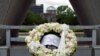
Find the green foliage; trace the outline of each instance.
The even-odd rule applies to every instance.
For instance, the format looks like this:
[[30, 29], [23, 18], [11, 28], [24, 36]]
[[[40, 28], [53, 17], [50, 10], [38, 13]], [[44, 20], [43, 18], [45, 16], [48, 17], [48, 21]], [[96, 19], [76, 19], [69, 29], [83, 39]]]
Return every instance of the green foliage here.
[[71, 25], [75, 25], [79, 24], [79, 23], [76, 16], [74, 11], [70, 8], [67, 6], [59, 6], [57, 9], [57, 21], [60, 23], [65, 23]]
[[40, 15], [31, 11], [28, 11], [24, 22], [23, 24], [26, 25], [37, 25], [47, 22], [47, 20], [45, 19]]

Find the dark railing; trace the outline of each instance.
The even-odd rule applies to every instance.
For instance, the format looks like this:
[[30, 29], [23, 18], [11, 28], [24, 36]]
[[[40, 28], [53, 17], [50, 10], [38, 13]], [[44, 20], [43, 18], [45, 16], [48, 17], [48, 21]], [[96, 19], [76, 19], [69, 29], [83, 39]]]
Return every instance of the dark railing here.
[[[24, 39], [25, 38], [20, 38], [16, 37], [18, 38], [14, 38], [10, 36], [11, 34], [11, 29], [32, 29], [36, 26], [18, 26], [4, 25], [0, 25], [0, 29], [2, 29], [6, 30], [6, 46], [5, 47], [9, 48], [8, 49], [8, 51], [11, 46], [11, 41], [20, 42], [25, 42]], [[97, 36], [96, 32], [97, 34], [97, 29], [100, 29], [100, 25], [96, 25], [92, 26], [70, 26], [71, 29], [78, 29], [83, 30], [88, 29], [92, 30], [92, 35], [93, 36], [89, 37], [78, 38], [79, 43], [80, 41], [84, 42], [88, 42], [86, 41], [92, 42], [92, 45], [91, 46], [94, 51], [94, 48], [99, 48], [98, 44], [97, 46], [96, 44], [97, 40], [96, 42], [96, 34]], [[0, 48], [4, 47], [4, 46], [0, 46]]]

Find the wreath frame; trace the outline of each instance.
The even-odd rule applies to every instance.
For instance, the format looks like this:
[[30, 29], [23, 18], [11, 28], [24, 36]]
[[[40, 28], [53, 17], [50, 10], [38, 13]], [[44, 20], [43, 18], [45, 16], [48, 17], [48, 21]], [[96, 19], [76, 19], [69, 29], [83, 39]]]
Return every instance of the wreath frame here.
[[34, 56], [55, 56], [56, 55], [58, 51], [57, 50], [59, 49], [54, 49], [52, 50], [47, 48], [43, 45], [40, 43], [41, 37], [42, 36], [46, 33], [51, 31], [54, 30], [52, 31], [59, 33], [60, 35], [63, 30], [63, 28], [67, 28], [65, 32], [65, 45], [66, 43], [65, 49], [66, 53], [65, 51], [66, 55], [66, 56], [70, 56], [75, 50], [77, 46], [77, 39], [74, 32], [69, 28], [68, 29], [69, 25], [56, 23], [44, 23], [46, 24], [42, 24], [38, 26], [37, 26], [31, 31], [29, 32], [29, 36], [26, 37], [25, 40], [27, 44], [27, 46], [29, 50], [33, 55], [34, 53]]

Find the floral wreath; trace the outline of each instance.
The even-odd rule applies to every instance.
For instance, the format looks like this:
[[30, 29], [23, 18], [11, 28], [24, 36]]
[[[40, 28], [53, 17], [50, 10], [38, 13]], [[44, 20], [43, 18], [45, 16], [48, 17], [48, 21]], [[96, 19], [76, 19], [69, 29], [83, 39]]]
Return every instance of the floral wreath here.
[[[65, 24], [53, 23], [44, 23], [46, 24], [42, 24], [38, 26], [37, 26], [31, 31], [29, 32], [29, 36], [26, 37], [25, 40], [27, 42], [27, 46], [30, 52], [36, 56], [70, 56], [75, 50], [77, 46], [77, 41], [76, 37], [74, 33], [69, 27], [69, 26]], [[41, 37], [42, 36], [46, 33], [52, 31], [53, 30], [55, 32], [59, 33], [62, 37], [61, 38], [58, 49], [52, 49], [54, 50], [46, 48], [45, 46], [40, 43]]]

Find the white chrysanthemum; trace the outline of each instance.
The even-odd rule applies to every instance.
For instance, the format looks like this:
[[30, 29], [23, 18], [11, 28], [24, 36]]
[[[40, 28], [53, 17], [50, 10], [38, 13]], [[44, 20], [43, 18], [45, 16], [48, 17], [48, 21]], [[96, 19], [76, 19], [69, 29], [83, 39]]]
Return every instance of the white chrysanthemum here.
[[66, 44], [70, 47], [73, 47], [74, 46], [73, 42], [69, 42]]
[[25, 39], [25, 40], [27, 43], [31, 42], [32, 38], [33, 37], [27, 36]]
[[69, 30], [69, 26], [70, 25], [62, 24], [61, 28], [63, 29], [61, 30]]
[[34, 29], [33, 30], [29, 32], [29, 36], [33, 37], [34, 35], [35, 33], [36, 35], [37, 31], [38, 30]]

